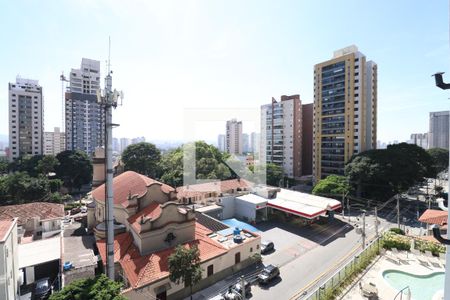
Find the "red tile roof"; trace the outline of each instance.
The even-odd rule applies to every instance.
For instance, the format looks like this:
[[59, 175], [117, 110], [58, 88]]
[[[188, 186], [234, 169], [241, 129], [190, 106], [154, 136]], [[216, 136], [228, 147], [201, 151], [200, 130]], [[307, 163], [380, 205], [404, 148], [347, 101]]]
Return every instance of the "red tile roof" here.
[[8, 234], [12, 227], [14, 223], [14, 219], [9, 219], [5, 220], [0, 220], [0, 242], [2, 242], [6, 239], [6, 235]]
[[232, 190], [236, 191], [238, 188], [243, 189], [247, 189], [251, 187], [252, 183], [244, 179], [232, 179], [228, 180], [213, 182], [203, 183], [199, 184], [182, 186], [177, 189], [177, 196], [179, 200], [183, 198], [201, 196], [207, 193], [215, 192], [222, 193], [226, 193]]
[[[114, 247], [115, 251], [115, 259], [120, 256], [119, 261], [132, 288], [137, 288], [148, 284], [156, 280], [169, 276], [168, 263], [168, 259], [176, 247], [173, 247], [152, 253], [152, 254], [141, 256], [137, 247], [132, 243], [129, 245], [127, 241], [132, 238], [130, 233], [125, 233], [115, 237], [115, 242]], [[197, 244], [200, 254], [200, 258], [202, 262], [221, 255], [228, 251], [224, 247], [207, 236], [211, 231], [198, 223], [195, 224], [195, 240], [184, 244], [185, 247], [191, 247]], [[105, 247], [104, 241], [97, 242], [99, 250], [102, 255], [102, 259], [104, 259]], [[115, 248], [127, 248], [126, 252]], [[120, 251], [121, 255], [116, 255]]]
[[160, 204], [158, 203], [152, 203], [146, 207], [142, 210], [136, 214], [128, 218], [128, 221], [131, 226], [139, 233], [141, 228], [140, 224], [141, 218], [144, 217], [144, 219], [154, 219], [160, 216], [162, 210]]
[[44, 220], [55, 219], [64, 217], [64, 205], [60, 204], [44, 202], [34, 202], [25, 204], [17, 205], [0, 206], [0, 220], [8, 220], [16, 217], [20, 219], [18, 219], [18, 224], [22, 225], [26, 223], [28, 219], [38, 217], [41, 221]]
[[[130, 193], [132, 197], [136, 194], [139, 199], [146, 194], [149, 186], [153, 184], [160, 185], [161, 191], [167, 194], [176, 190], [170, 186], [157, 181], [146, 176], [140, 174], [133, 171], [126, 171], [113, 179], [113, 189], [114, 199], [113, 199], [115, 206], [120, 204], [127, 208], [128, 204], [128, 197]], [[103, 202], [105, 201], [105, 185], [104, 183], [92, 192], [93, 197], [97, 200]]]
[[[125, 233], [119, 234], [114, 237], [114, 262], [118, 262], [120, 259], [124, 257], [130, 247], [133, 243], [133, 239], [131, 234], [127, 232]], [[106, 241], [107, 240], [104, 239], [97, 241], [97, 246], [101, 257], [103, 262], [106, 262]]]
[[428, 209], [420, 216], [419, 221], [424, 223], [440, 225], [441, 226], [447, 224], [448, 218], [448, 212], [439, 210]]

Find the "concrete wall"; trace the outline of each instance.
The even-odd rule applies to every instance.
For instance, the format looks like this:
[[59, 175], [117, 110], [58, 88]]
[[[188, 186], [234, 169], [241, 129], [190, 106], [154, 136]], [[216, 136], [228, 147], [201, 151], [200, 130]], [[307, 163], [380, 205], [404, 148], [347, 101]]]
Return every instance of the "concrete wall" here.
[[220, 204], [223, 208], [223, 219], [226, 219], [233, 218], [235, 213], [235, 196], [228, 196], [224, 197], [221, 197], [220, 200]]
[[256, 217], [256, 205], [252, 203], [235, 198], [235, 217], [236, 217], [240, 219], [246, 219], [249, 221], [255, 221]]

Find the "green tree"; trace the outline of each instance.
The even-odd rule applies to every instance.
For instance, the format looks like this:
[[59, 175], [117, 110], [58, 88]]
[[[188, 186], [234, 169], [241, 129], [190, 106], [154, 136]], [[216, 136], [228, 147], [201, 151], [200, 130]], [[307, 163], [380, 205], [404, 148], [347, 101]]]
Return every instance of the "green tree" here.
[[67, 150], [58, 154], [56, 157], [59, 162], [59, 164], [55, 166], [56, 177], [62, 180], [65, 186], [70, 190], [74, 189], [72, 188], [80, 189], [83, 184], [87, 184], [91, 182], [92, 178], [92, 170], [93, 172], [92, 164], [88, 156], [82, 151], [77, 150], [73, 151]]
[[39, 172], [37, 168], [39, 162], [43, 157], [43, 155], [24, 155], [14, 160], [10, 165], [10, 167], [11, 171], [16, 172], [27, 172], [30, 176], [34, 177], [38, 176]]
[[[221, 153], [217, 148], [202, 141], [198, 141], [194, 143], [188, 143], [164, 154], [160, 163], [160, 168], [162, 172], [161, 181], [172, 186], [179, 186], [187, 184], [183, 182], [183, 168], [185, 160], [184, 155], [192, 155], [192, 157], [186, 157], [186, 162], [189, 164], [195, 164], [196, 173], [194, 178], [203, 179], [218, 179], [223, 180], [237, 177], [236, 176], [225, 162], [229, 155]], [[195, 163], [193, 154], [195, 150]], [[187, 176], [191, 176], [193, 174], [187, 174]]]
[[25, 172], [17, 172], [15, 173], [0, 177], [0, 201], [1, 205], [14, 204], [21, 204], [36, 201], [46, 201], [50, 193], [49, 181], [45, 176], [31, 177]]
[[428, 150], [427, 151], [430, 156], [431, 156], [434, 174], [433, 173], [433, 178], [436, 178], [438, 173], [442, 172], [448, 168], [449, 164], [449, 152], [447, 149], [439, 148], [433, 148]]
[[283, 174], [283, 170], [282, 167], [276, 164], [272, 163], [267, 163], [266, 166], [266, 180], [268, 185], [277, 186], [281, 185], [280, 184], [280, 180], [284, 178]]
[[152, 178], [159, 178], [161, 174], [159, 166], [161, 158], [161, 154], [159, 149], [155, 145], [151, 143], [142, 142], [128, 146], [123, 152], [122, 155], [122, 160], [124, 164], [126, 170], [130, 170], [148, 176]]
[[38, 161], [36, 169], [39, 173], [48, 176], [49, 173], [54, 172], [55, 172], [55, 168], [59, 165], [59, 162], [54, 155], [45, 155]]
[[202, 270], [200, 264], [200, 254], [197, 246], [193, 245], [192, 247], [188, 248], [182, 245], [178, 245], [173, 253], [169, 256], [168, 260], [169, 270], [169, 276], [170, 280], [178, 284], [182, 282], [184, 283], [185, 287], [189, 287], [190, 289], [191, 300], [192, 300], [192, 287], [200, 281], [202, 276]]
[[123, 300], [127, 299], [120, 294], [122, 284], [111, 280], [103, 274], [95, 278], [89, 278], [77, 280], [64, 287], [62, 290], [54, 293], [50, 296], [49, 300], [82, 300], [86, 299], [99, 300]]
[[350, 186], [347, 177], [343, 176], [333, 175], [329, 175], [324, 179], [320, 180], [314, 187], [312, 191], [313, 195], [322, 195], [340, 197], [350, 191]]
[[385, 200], [397, 193], [406, 191], [412, 186], [420, 182], [426, 177], [430, 176], [433, 171], [432, 161], [430, 155], [422, 148], [412, 144], [400, 143], [402, 144], [390, 145], [387, 149], [371, 150], [364, 152], [352, 157], [345, 168], [345, 173], [349, 180], [358, 197], [362, 197]]
[[8, 160], [0, 159], [0, 175], [5, 174], [7, 174], [9, 169], [9, 163], [6, 161]]

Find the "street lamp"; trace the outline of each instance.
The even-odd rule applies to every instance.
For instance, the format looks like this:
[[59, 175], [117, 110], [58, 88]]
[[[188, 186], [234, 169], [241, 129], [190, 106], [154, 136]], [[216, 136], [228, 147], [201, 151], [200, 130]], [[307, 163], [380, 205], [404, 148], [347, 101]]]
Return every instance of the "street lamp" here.
[[[441, 243], [446, 245], [446, 257], [445, 272], [444, 295], [444, 300], [450, 300], [450, 269], [449, 265], [450, 261], [450, 246], [449, 233], [447, 233], [447, 239], [444, 239], [441, 235], [441, 231], [440, 233], [439, 227], [433, 227], [433, 234], [436, 239]], [[443, 78], [443, 72], [440, 72], [433, 75], [435, 78], [435, 82], [436, 86], [440, 88], [445, 90], [450, 89], [450, 83], [444, 83]], [[447, 224], [450, 224], [450, 214], [448, 214]], [[449, 188], [450, 186], [450, 179], [449, 181]], [[449, 173], [450, 171], [450, 165], [449, 167]], [[450, 159], [449, 162], [450, 164]]]

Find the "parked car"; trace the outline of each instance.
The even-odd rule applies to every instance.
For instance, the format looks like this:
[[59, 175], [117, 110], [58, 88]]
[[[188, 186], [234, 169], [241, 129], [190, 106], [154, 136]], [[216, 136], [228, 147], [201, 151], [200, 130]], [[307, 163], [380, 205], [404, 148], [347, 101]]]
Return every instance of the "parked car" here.
[[[251, 285], [249, 281], [244, 280], [245, 294], [246, 295], [250, 295], [251, 293]], [[237, 293], [241, 295], [242, 294], [241, 283], [240, 281], [234, 285], [233, 288]]]
[[271, 241], [266, 240], [261, 243], [261, 254], [265, 254], [270, 252], [274, 250], [274, 243]]
[[268, 283], [272, 280], [280, 275], [280, 273], [279, 268], [273, 265], [267, 265], [263, 270], [258, 276], [259, 283], [263, 284], [267, 284]]
[[81, 208], [79, 207], [74, 207], [76, 208], [72, 208], [71, 211], [71, 215], [73, 215], [81, 212]]
[[50, 278], [48, 277], [37, 280], [35, 283], [34, 288], [32, 292], [32, 299], [41, 300], [48, 299], [52, 292], [50, 280]]

